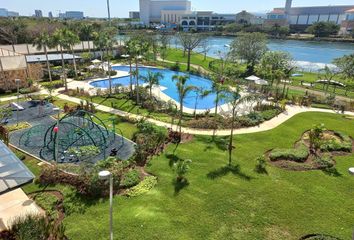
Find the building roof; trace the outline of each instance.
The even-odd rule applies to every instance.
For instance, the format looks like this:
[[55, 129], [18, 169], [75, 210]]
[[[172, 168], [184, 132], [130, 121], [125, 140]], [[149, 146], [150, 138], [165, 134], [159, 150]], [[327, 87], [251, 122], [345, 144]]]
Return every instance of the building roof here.
[[30, 171], [14, 153], [0, 140], [0, 194], [16, 189], [27, 183], [31, 183], [35, 176], [30, 172]]
[[268, 14], [285, 14], [285, 11], [282, 9], [275, 9]]
[[[44, 55], [27, 55], [26, 58], [28, 63], [45, 62], [46, 62], [46, 55], [42, 54]], [[48, 54], [48, 60], [51, 61], [61, 61], [61, 54]], [[65, 60], [71, 60], [73, 59], [73, 55], [71, 54], [63, 54], [64, 61]], [[75, 55], [76, 60], [77, 59], [81, 59], [81, 57]]]
[[346, 13], [354, 13], [354, 7], [353, 9], [347, 10]]
[[[354, 8], [354, 5], [336, 5], [332, 6], [322, 6], [302, 7], [292, 7], [290, 11], [290, 14], [293, 15], [298, 15], [317, 14], [342, 14], [346, 12], [346, 11]], [[279, 11], [284, 11], [284, 8], [274, 8], [273, 12], [274, 11], [276, 11], [281, 10]]]

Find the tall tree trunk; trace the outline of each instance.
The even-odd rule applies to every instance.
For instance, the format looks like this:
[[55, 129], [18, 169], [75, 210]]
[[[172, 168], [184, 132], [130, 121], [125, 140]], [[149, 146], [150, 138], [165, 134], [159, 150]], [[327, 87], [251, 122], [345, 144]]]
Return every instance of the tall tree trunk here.
[[62, 46], [60, 46], [61, 59], [62, 63], [62, 72], [64, 79], [65, 92], [66, 91], [68, 91], [67, 80], [65, 69], [65, 66], [64, 59]]
[[181, 138], [182, 135], [182, 125], [183, 109], [183, 99], [180, 99], [180, 112], [179, 121], [178, 126], [179, 124], [179, 134]]
[[47, 47], [45, 45], [44, 48], [46, 59], [48, 74], [50, 82], [51, 84], [52, 82], [52, 77], [50, 69], [50, 65], [48, 57]]
[[72, 53], [73, 57], [73, 62], [75, 74], [75, 77], [77, 77], [77, 70], [76, 61], [75, 54], [73, 46], [71, 46]]
[[109, 49], [107, 47], [107, 64], [108, 64], [107, 68], [109, 79], [109, 95], [112, 95], [112, 84], [111, 73], [110, 62], [109, 51], [108, 53]]
[[133, 88], [132, 84], [133, 86], [132, 75], [132, 61], [133, 60], [129, 59], [130, 69], [130, 87], [129, 85], [130, 89], [130, 95], [131, 99], [133, 95]]
[[229, 144], [228, 148], [229, 154], [229, 165], [230, 167], [232, 163], [232, 159], [233, 143], [233, 137], [234, 129], [235, 113], [236, 107], [233, 107], [232, 114], [233, 116], [232, 117], [231, 132], [229, 140]]
[[87, 38], [88, 48], [88, 52], [91, 53], [90, 40], [91, 39]]
[[138, 61], [138, 57], [136, 56], [135, 60], [136, 60], [135, 64], [136, 62], [136, 99], [138, 106], [139, 104], [139, 100], [140, 102], [139, 97], [139, 74]]
[[217, 120], [218, 108], [219, 98], [219, 94], [218, 90], [216, 94], [215, 105], [215, 110], [214, 115], [215, 123], [215, 127], [213, 133], [213, 138], [214, 140], [215, 136], [217, 129]]
[[191, 51], [192, 50], [188, 49], [188, 56], [187, 67], [187, 71], [190, 71], [191, 57]]

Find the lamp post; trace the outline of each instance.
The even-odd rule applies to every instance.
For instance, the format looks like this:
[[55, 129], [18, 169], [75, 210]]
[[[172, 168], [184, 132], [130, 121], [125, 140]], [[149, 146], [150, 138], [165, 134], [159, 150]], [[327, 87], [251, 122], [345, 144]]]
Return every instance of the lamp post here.
[[100, 179], [103, 180], [109, 180], [110, 198], [110, 240], [113, 240], [113, 175], [108, 171], [100, 171], [98, 174]]
[[59, 132], [60, 110], [60, 108], [53, 108], [53, 111], [58, 113], [57, 118], [57, 120], [56, 127], [54, 127], [54, 131], [56, 135], [55, 148], [55, 159], [56, 163], [58, 163], [59, 153], [59, 135], [58, 137]]
[[15, 81], [17, 88], [17, 106], [18, 104], [16, 113], [17, 117], [17, 126], [19, 122], [19, 85], [21, 81], [20, 79], [15, 79]]

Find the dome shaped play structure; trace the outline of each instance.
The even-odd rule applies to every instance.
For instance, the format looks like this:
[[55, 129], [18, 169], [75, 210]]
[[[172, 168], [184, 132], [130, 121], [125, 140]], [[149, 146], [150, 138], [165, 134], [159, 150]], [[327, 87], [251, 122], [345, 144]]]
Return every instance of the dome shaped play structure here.
[[58, 120], [48, 122], [48, 125], [44, 124], [35, 126], [21, 136], [20, 144], [28, 148], [39, 148], [39, 153], [41, 158], [48, 161], [55, 161], [58, 163], [73, 163], [88, 162], [92, 163], [110, 156], [114, 156], [124, 144], [122, 135], [115, 135], [115, 121], [112, 119], [113, 130], [109, 130], [104, 122], [100, 118], [93, 114], [84, 110], [79, 110], [68, 114]]

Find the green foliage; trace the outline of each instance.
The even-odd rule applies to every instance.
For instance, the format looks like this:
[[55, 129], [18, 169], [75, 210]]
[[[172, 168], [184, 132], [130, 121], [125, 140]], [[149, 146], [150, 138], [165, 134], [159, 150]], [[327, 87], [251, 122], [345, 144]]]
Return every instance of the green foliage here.
[[342, 77], [348, 80], [354, 80], [354, 54], [350, 54], [352, 55], [346, 55], [340, 58], [335, 59], [333, 62], [339, 69], [339, 70], [342, 75]]
[[52, 83], [50, 82], [41, 82], [40, 85], [45, 88], [50, 89], [55, 89], [60, 88], [64, 86], [64, 84], [62, 80], [55, 80], [57, 81], [52, 81]]
[[191, 165], [192, 161], [188, 159], [187, 160], [179, 159], [174, 165], [174, 169], [176, 173], [177, 177], [177, 180], [181, 181], [181, 180], [185, 179], [185, 175], [189, 172], [190, 168], [190, 163]]
[[35, 195], [35, 202], [42, 208], [46, 211], [48, 217], [52, 219], [54, 219], [58, 217], [58, 214], [56, 208], [58, 201], [57, 197], [49, 193], [43, 192], [44, 193], [39, 193]]
[[315, 163], [320, 167], [318, 168], [324, 169], [328, 169], [334, 167], [334, 160], [333, 162], [332, 158], [330, 154], [324, 154], [321, 156], [317, 156], [314, 161], [315, 161]]
[[48, 239], [48, 238], [50, 234], [50, 229], [51, 227], [45, 217], [38, 215], [39, 216], [33, 215], [27, 215], [23, 217], [19, 217], [15, 219], [11, 228], [10, 229], [11, 233], [12, 231], [16, 237], [16, 239], [25, 240], [31, 240], [35, 239], [42, 240]]
[[307, 32], [313, 34], [317, 37], [327, 37], [331, 35], [337, 35], [338, 32], [340, 28], [340, 26], [333, 22], [317, 22], [315, 23], [306, 29]]
[[11, 132], [24, 129], [31, 127], [31, 125], [29, 123], [25, 122], [21, 122], [17, 124], [7, 125], [6, 126], [7, 131]]
[[320, 146], [321, 151], [326, 151], [330, 152], [337, 151], [351, 152], [352, 150], [352, 139], [347, 135], [340, 132], [335, 132], [335, 135], [339, 137], [342, 140], [340, 141], [334, 139], [323, 141], [321, 141]]
[[303, 144], [297, 148], [293, 149], [283, 149], [279, 148], [272, 150], [269, 156], [272, 161], [282, 160], [286, 160], [298, 162], [305, 162], [309, 155], [309, 152], [307, 146]]
[[139, 172], [135, 169], [133, 169], [123, 174], [122, 180], [120, 185], [125, 188], [129, 188], [134, 186], [138, 184], [140, 181], [140, 176]]
[[149, 191], [157, 184], [157, 177], [153, 176], [147, 176], [137, 185], [133, 187], [126, 192], [127, 196], [132, 197], [136, 197], [148, 192]]
[[11, 108], [1, 107], [0, 108], [0, 125], [5, 121], [12, 116], [13, 113]]
[[83, 158], [97, 155], [101, 152], [100, 148], [97, 147], [93, 145], [90, 145], [88, 146], [72, 147], [68, 149], [68, 151], [69, 153], [74, 155], [79, 158]]
[[268, 173], [266, 167], [267, 169], [267, 162], [264, 156], [261, 156], [256, 159], [256, 165], [254, 171], [257, 173], [262, 174], [266, 174]]
[[24, 161], [26, 159], [26, 155], [22, 152], [18, 150], [14, 149], [16, 150], [13, 151], [18, 158], [19, 159], [22, 161]]
[[309, 134], [310, 148], [314, 150], [315, 151], [317, 151], [321, 146], [323, 133], [325, 129], [324, 124], [317, 124], [310, 130]]

